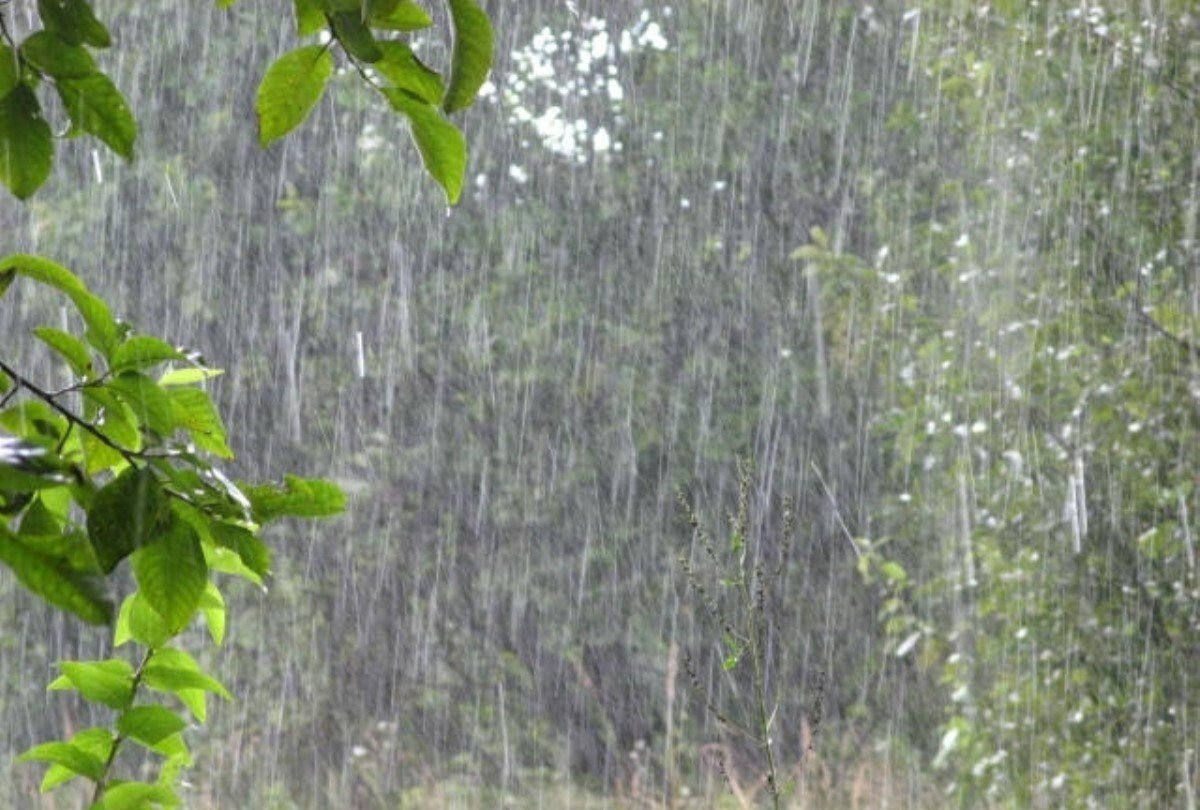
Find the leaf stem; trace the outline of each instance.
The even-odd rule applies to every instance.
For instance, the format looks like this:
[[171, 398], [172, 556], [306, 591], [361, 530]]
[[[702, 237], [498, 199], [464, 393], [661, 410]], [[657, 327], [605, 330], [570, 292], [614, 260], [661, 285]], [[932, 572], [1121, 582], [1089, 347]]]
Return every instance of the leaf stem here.
[[[91, 801], [92, 805], [101, 800], [108, 781], [108, 776], [114, 762], [125, 737], [118, 731], [114, 739], [112, 747], [106, 760], [101, 774], [101, 778], [96, 784]], [[133, 675], [130, 702], [131, 706], [143, 677], [145, 669], [156, 651], [151, 646], [146, 651]]]

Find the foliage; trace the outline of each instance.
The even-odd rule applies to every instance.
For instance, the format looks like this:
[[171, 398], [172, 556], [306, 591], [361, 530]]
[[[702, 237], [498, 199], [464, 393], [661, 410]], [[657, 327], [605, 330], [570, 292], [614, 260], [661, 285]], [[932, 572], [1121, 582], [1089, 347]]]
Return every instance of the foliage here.
[[[289, 477], [284, 486], [235, 484], [209, 460], [231, 458], [223, 422], [202, 383], [221, 372], [205, 365], [199, 357], [152, 336], [139, 334], [111, 316], [108, 306], [67, 269], [39, 256], [13, 255], [0, 261], [0, 293], [19, 278], [41, 283], [71, 299], [84, 326], [82, 335], [50, 327], [36, 327], [34, 333], [67, 367], [73, 382], [54, 391], [42, 387], [0, 359], [0, 543], [0, 556], [25, 586], [52, 604], [97, 625], [112, 621], [114, 610], [106, 577], [128, 558], [136, 587], [124, 597], [115, 622], [114, 645], [134, 643], [141, 649], [136, 666], [120, 656], [98, 661], [64, 661], [50, 690], [71, 690], [116, 712], [111, 728], [87, 728], [65, 740], [34, 745], [20, 760], [51, 763], [41, 786], [45, 791], [81, 775], [95, 783], [93, 808], [125, 808], [178, 805], [174, 782], [192, 759], [181, 735], [187, 724], [181, 710], [146, 698], [147, 689], [175, 699], [199, 722], [206, 720], [206, 693], [230, 698], [229, 692], [173, 642], [201, 615], [215, 644], [223, 642], [226, 625], [226, 601], [209, 573], [233, 574], [261, 586], [270, 571], [270, 552], [257, 535], [263, 524], [286, 516], [321, 517], [342, 511], [344, 496], [332, 483]], [[131, 740], [165, 758], [157, 782], [120, 780], [113, 769], [119, 752]]]
[[[725, 678], [736, 684], [726, 705], [702, 685], [692, 653], [685, 654], [685, 670], [698, 697], [737, 742], [749, 742], [760, 761], [761, 783], [772, 807], [778, 810], [797, 785], [784, 779], [777, 749], [775, 723], [791, 722], [779, 717], [781, 687], [775, 675], [778, 655], [771, 653], [782, 643], [783, 635], [774, 624], [772, 610], [782, 596], [778, 587], [781, 573], [788, 564], [795, 519], [791, 506], [785, 506], [781, 541], [771, 546], [751, 519], [751, 500], [754, 495], [750, 464], [744, 461], [739, 464], [737, 510], [728, 516], [728, 548], [718, 549], [682, 493], [679, 501], [691, 530], [691, 548], [678, 559], [700, 602], [708, 630], [721, 640], [715, 645], [721, 652], [720, 668]], [[716, 767], [741, 802], [751, 787], [741, 785], [732, 777], [723, 752], [716, 752]], [[820, 728], [822, 676], [818, 676], [818, 695], [803, 722], [814, 736]], [[814, 749], [811, 735], [801, 759]], [[704, 558], [707, 575], [692, 559]]]
[[[159, 338], [135, 333], [112, 317], [108, 305], [64, 267], [41, 257], [21, 254], [0, 261], [0, 296], [19, 277], [44, 284], [71, 300], [84, 327], [82, 335], [44, 325], [31, 330], [71, 371], [71, 384], [54, 390], [40, 385], [0, 358], [0, 558], [26, 587], [46, 602], [98, 625], [115, 621], [115, 647], [132, 642], [142, 649], [135, 665], [120, 656], [100, 661], [64, 661], [51, 690], [71, 690], [116, 712], [111, 728], [89, 728], [64, 741], [34, 745], [20, 759], [48, 762], [43, 791], [80, 776], [95, 782], [92, 807], [107, 809], [178, 805], [174, 784], [191, 757], [181, 734], [186, 725], [182, 711], [145, 698], [146, 689], [173, 697], [200, 723], [206, 719], [205, 694], [231, 695], [174, 642], [200, 615], [218, 646], [225, 636], [225, 597], [210, 578], [211, 571], [240, 576], [261, 586], [270, 571], [271, 555], [257, 535], [263, 524], [286, 517], [321, 517], [342, 511], [344, 495], [331, 483], [288, 476], [283, 486], [235, 484], [211, 462], [232, 457], [224, 423], [202, 383], [221, 372]], [[267, 68], [254, 103], [263, 147], [302, 124], [319, 101], [335, 71], [334, 44], [350, 67], [408, 121], [427, 170], [457, 203], [466, 169], [466, 140], [445, 115], [469, 106], [491, 67], [492, 33], [488, 18], [473, 0], [449, 2], [453, 47], [445, 81], [392, 32], [407, 34], [433, 25], [428, 12], [409, 0], [295, 0], [297, 34], [319, 40], [281, 55]], [[67, 135], [92, 135], [125, 160], [133, 159], [138, 125], [122, 94], [91, 52], [109, 48], [114, 38], [86, 0], [38, 0], [40, 27], [20, 40], [0, 8], [0, 179], [20, 200], [30, 197], [50, 175], [54, 150], [45, 88], [53, 88], [69, 123]], [[134, 741], [165, 758], [156, 783], [119, 779], [114, 765], [125, 741]], [[136, 586], [115, 612], [110, 588], [126, 558]]]
[[[493, 33], [487, 16], [474, 0], [447, 0], [454, 44], [447, 79], [425, 64], [405, 41], [388, 37], [393, 32], [407, 34], [432, 26], [432, 17], [413, 0], [293, 0], [297, 35], [317, 38], [319, 44], [303, 45], [280, 56], [265, 70], [255, 104], [262, 146], [273, 143], [303, 122], [321, 98], [335, 69], [333, 47], [335, 42], [347, 64], [397, 112], [406, 117], [427, 170], [443, 188], [451, 205], [460, 197], [466, 165], [466, 142], [446, 115], [471, 105], [491, 66]], [[133, 160], [138, 125], [122, 93], [97, 63], [92, 51], [110, 48], [114, 38], [86, 0], [37, 0], [41, 26], [18, 43], [0, 12], [0, 179], [19, 200], [28, 198], [47, 180], [53, 164], [53, 135], [44, 113], [48, 101], [37, 93], [44, 85], [53, 87], [69, 122], [68, 136], [92, 135], [125, 160]], [[219, 7], [232, 7], [237, 0], [216, 0]]]
[[[879, 328], [900, 331], [868, 361], [864, 345], [851, 362], [870, 363], [883, 382], [875, 435], [886, 450], [881, 505], [861, 572], [882, 594], [880, 615], [895, 657], [911, 662], [943, 690], [944, 713], [932, 759], [961, 805], [1177, 807], [1193, 794], [1195, 733], [1181, 720], [1199, 709], [1192, 686], [1197, 586], [1194, 545], [1200, 410], [1197, 405], [1195, 275], [1179, 268], [1195, 265], [1194, 187], [1169, 179], [1193, 176], [1194, 62], [1195, 23], [1183, 4], [1169, 4], [1153, 18], [1130, 9], [954, 4], [923, 5], [919, 60], [941, 92], [920, 94], [891, 120], [900, 147], [933, 168], [940, 162], [930, 143], [953, 144], [961, 164], [950, 174], [880, 189], [877, 227], [887, 245], [921, 244], [922, 252], [898, 250], [870, 280]], [[937, 117], [937, 138], [913, 123]]]

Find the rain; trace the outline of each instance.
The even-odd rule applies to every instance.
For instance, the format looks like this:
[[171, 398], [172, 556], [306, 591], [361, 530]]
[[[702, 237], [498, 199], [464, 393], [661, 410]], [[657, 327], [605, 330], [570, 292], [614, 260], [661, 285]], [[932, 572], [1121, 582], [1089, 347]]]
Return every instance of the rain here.
[[[1200, 479], [1200, 17], [1189, 1], [721, 0], [485, 2], [497, 35], [495, 67], [476, 104], [458, 116], [471, 150], [461, 203], [452, 208], [422, 167], [404, 120], [377, 105], [345, 66], [305, 125], [265, 150], [254, 131], [254, 92], [265, 65], [296, 42], [290, 3], [95, 2], [116, 41], [100, 58], [138, 117], [137, 159], [127, 163], [86, 138], [60, 140], [52, 178], [30, 201], [0, 200], [4, 253], [40, 252], [73, 269], [126, 321], [196, 351], [225, 374], [207, 382], [230, 431], [230, 478], [279, 479], [288, 472], [334, 479], [349, 495], [342, 517], [270, 527], [275, 569], [264, 590], [230, 581], [228, 639], [216, 648], [195, 628], [182, 641], [236, 696], [186, 733], [196, 759], [181, 787], [187, 808], [579, 808], [1195, 808], [1200, 787], [1200, 578], [1196, 558]], [[106, 722], [104, 711], [47, 688], [59, 660], [109, 655], [111, 635], [43, 605], [0, 567], [0, 808], [87, 807], [82, 791], [40, 794], [41, 768], [14, 759], [32, 744]], [[33, 287], [16, 284], [0, 300], [0, 358], [53, 385], [71, 380], [28, 330], [75, 317]], [[437, 25], [413, 40], [422, 60], [445, 65], [444, 8], [430, 2]], [[14, 30], [29, 31], [35, 3], [0, 4]]]

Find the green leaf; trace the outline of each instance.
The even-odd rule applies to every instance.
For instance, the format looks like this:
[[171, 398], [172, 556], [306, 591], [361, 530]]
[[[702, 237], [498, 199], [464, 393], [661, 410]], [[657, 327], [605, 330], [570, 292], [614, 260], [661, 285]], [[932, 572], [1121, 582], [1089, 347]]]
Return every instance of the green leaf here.
[[134, 592], [126, 597], [118, 611], [114, 627], [113, 647], [119, 648], [133, 639], [130, 623], [130, 616], [132, 603], [137, 594]]
[[363, 20], [360, 11], [356, 9], [352, 11], [332, 13], [328, 16], [334, 34], [345, 50], [355, 58], [371, 64], [382, 58], [383, 53], [372, 33]]
[[30, 548], [11, 534], [6, 528], [0, 525], [0, 561], [9, 567], [24, 586], [51, 604], [68, 611], [93, 624], [107, 624], [112, 618], [113, 606], [106, 594], [103, 580], [74, 570], [65, 560], [53, 558]]
[[135, 591], [125, 599], [118, 614], [114, 636], [114, 646], [120, 646], [132, 639], [145, 646], [153, 649], [163, 646], [175, 635], [162, 617], [151, 607], [140, 593]]
[[147, 686], [158, 691], [176, 694], [182, 690], [200, 690], [213, 693], [229, 701], [233, 697], [222, 684], [211, 676], [203, 672], [192, 657], [183, 651], [173, 648], [164, 648], [155, 652], [144, 671], [144, 681]]
[[169, 437], [174, 431], [177, 424], [173, 402], [169, 394], [150, 378], [137, 372], [127, 371], [116, 376], [108, 382], [107, 387], [118, 394], [121, 399], [127, 404], [140, 422], [161, 437]]
[[[10, 271], [56, 289], [68, 296], [76, 306], [88, 327], [87, 339], [107, 358], [118, 339], [119, 329], [106, 304], [100, 299], [92, 294], [81, 280], [63, 266], [43, 257], [29, 254], [11, 254], [0, 261], [0, 274]], [[0, 155], [4, 147], [0, 142]]]
[[131, 738], [147, 746], [154, 746], [166, 738], [184, 729], [187, 724], [179, 715], [167, 708], [155, 705], [142, 705], [128, 709], [117, 720], [117, 729], [123, 736]]
[[57, 741], [40, 744], [24, 752], [17, 758], [17, 762], [41, 761], [56, 764], [74, 773], [98, 782], [103, 779], [105, 769], [103, 761], [71, 743]]
[[57, 535], [62, 531], [61, 521], [46, 507], [41, 497], [36, 497], [23, 512], [18, 533], [21, 539]]
[[108, 77], [104, 73], [95, 72], [81, 78], [60, 78], [56, 83], [56, 88], [74, 125], [84, 131], [97, 137], [116, 153], [127, 160], [132, 160], [137, 133], [136, 122], [124, 97]]
[[[104, 594], [103, 580], [95, 573], [98, 567], [92, 549], [85, 532], [77, 529], [71, 524], [53, 533], [23, 534], [18, 537], [26, 547], [56, 562], [63, 570], [75, 575], [93, 578], [89, 580]], [[26, 515], [27, 519], [35, 510], [47, 517], [47, 510], [41, 509], [41, 501], [34, 501]], [[42, 490], [41, 495], [56, 490]], [[22, 524], [23, 531], [27, 521]]]
[[262, 577], [246, 566], [236, 553], [225, 547], [209, 545], [205, 547], [205, 557], [211, 571], [236, 576], [260, 587], [265, 587]]
[[333, 60], [327, 49], [319, 44], [299, 48], [284, 54], [269, 67], [258, 89], [256, 101], [256, 110], [259, 121], [261, 144], [266, 146], [291, 131], [305, 119], [319, 100], [333, 72]]
[[479, 89], [486, 80], [492, 63], [494, 34], [487, 15], [474, 0], [449, 0], [454, 36], [449, 86], [442, 106], [449, 113], [468, 107], [474, 100]]
[[33, 329], [33, 333], [48, 346], [64, 358], [74, 374], [80, 377], [87, 377], [92, 371], [91, 353], [84, 343], [72, 335], [52, 327], [44, 326], [38, 326]]
[[153, 472], [145, 468], [128, 468], [97, 492], [88, 511], [87, 518], [88, 535], [103, 573], [110, 573], [120, 561], [139, 548], [150, 543], [157, 529], [165, 502], [160, 484]]
[[210, 527], [212, 538], [215, 543], [236, 553], [243, 564], [259, 578], [259, 582], [269, 574], [271, 562], [270, 550], [261, 540], [250, 531], [242, 527], [221, 521], [212, 521]]
[[[168, 759], [160, 769], [158, 784], [172, 785], [177, 781], [175, 777], [182, 768], [190, 766], [192, 762], [191, 754], [181, 732], [164, 738], [150, 748]], [[201, 691], [197, 694], [202, 700], [205, 693]]]
[[111, 44], [111, 38], [106, 28], [96, 17], [89, 3], [84, 0], [38, 0], [37, 7], [46, 30], [56, 34], [69, 43], [90, 45], [99, 48], [108, 48]]
[[139, 782], [123, 782], [105, 788], [102, 806], [103, 810], [147, 810], [152, 806], [176, 807], [181, 803], [179, 798], [171, 788], [165, 785]]
[[[92, 727], [81, 731], [72, 736], [69, 742], [79, 749], [103, 762], [109, 757], [114, 741], [114, 736], [109, 730], [104, 728]], [[47, 770], [40, 787], [41, 792], [45, 793], [57, 786], [77, 777], [78, 773], [61, 765], [54, 764]]]
[[185, 355], [167, 342], [155, 337], [143, 335], [138, 335], [130, 338], [116, 347], [111, 360], [110, 369], [115, 372], [130, 370], [141, 370], [168, 361], [186, 359]]
[[27, 199], [42, 185], [50, 173], [54, 152], [50, 127], [43, 118], [39, 101], [27, 84], [20, 84], [0, 101], [0, 179], [18, 199]]
[[294, 0], [294, 10], [296, 18], [297, 32], [299, 36], [309, 36], [326, 28], [326, 18], [318, 0]]
[[441, 115], [437, 108], [417, 96], [400, 89], [384, 88], [380, 91], [386, 96], [394, 109], [408, 117], [413, 138], [420, 152], [425, 168], [444, 189], [449, 203], [453, 206], [460, 197], [465, 175], [467, 159], [466, 141], [459, 129]]
[[201, 723], [206, 722], [207, 714], [207, 692], [203, 689], [182, 687], [172, 693], [188, 708], [195, 720]]
[[368, 0], [368, 22], [374, 28], [386, 30], [411, 31], [427, 28], [432, 25], [432, 19], [424, 9], [411, 0]]
[[207, 581], [207, 568], [197, 535], [191, 526], [175, 518], [163, 536], [139, 549], [132, 557], [132, 567], [143, 598], [163, 619], [173, 634], [183, 630], [196, 612]]
[[80, 78], [93, 73], [96, 69], [95, 61], [87, 50], [80, 45], [67, 42], [58, 36], [47, 31], [38, 31], [29, 36], [20, 47], [21, 56], [36, 68], [46, 74], [56, 78]]
[[373, 65], [374, 69], [398, 89], [404, 90], [433, 105], [439, 104], [444, 96], [445, 88], [440, 74], [423, 64], [416, 56], [407, 44], [397, 41], [381, 41], [379, 45], [384, 57]]
[[906, 582], [908, 578], [906, 571], [901, 565], [893, 561], [889, 560], [881, 563], [880, 570], [884, 577], [895, 584], [902, 584]]
[[158, 379], [159, 386], [172, 387], [193, 385], [223, 374], [223, 369], [199, 367], [187, 367], [189, 368], [173, 369], [166, 372]]
[[[18, 86], [21, 77], [20, 68], [15, 51], [6, 45], [0, 44], [0, 100], [6, 98], [10, 92]], [[2, 287], [0, 287], [0, 294], [2, 294]]]
[[233, 458], [233, 453], [226, 444], [226, 434], [224, 425], [208, 394], [201, 390], [193, 388], [177, 388], [168, 391], [177, 424], [191, 432], [194, 441], [197, 447], [222, 458]]
[[287, 474], [283, 487], [271, 484], [244, 486], [243, 491], [250, 500], [255, 520], [260, 524], [286, 516], [307, 518], [326, 517], [338, 514], [345, 509], [345, 494], [335, 483], [319, 479], [307, 479]]
[[211, 637], [215, 645], [219, 646], [223, 643], [226, 627], [226, 608], [223, 596], [213, 582], [208, 581], [200, 603], [200, 609], [203, 615]]
[[[93, 702], [100, 703], [116, 710], [123, 710], [131, 703], [133, 694], [133, 669], [127, 661], [115, 658], [96, 662], [65, 661], [58, 663], [68, 683], [84, 697]], [[51, 688], [56, 689], [64, 688], [56, 683], [51, 683]]]

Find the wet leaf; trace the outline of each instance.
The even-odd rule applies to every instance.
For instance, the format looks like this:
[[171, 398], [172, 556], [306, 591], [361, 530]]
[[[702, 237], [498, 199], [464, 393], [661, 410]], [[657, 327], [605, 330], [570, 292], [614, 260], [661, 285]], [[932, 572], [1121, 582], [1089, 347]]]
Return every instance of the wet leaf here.
[[91, 5], [85, 0], [38, 0], [37, 5], [38, 11], [46, 30], [56, 34], [67, 42], [78, 45], [84, 44], [99, 48], [105, 48], [111, 46], [111, 37], [107, 29], [95, 15]]
[[424, 8], [411, 0], [368, 0], [368, 22], [373, 27], [387, 30], [410, 31], [422, 29], [432, 25], [432, 19]]
[[63, 672], [63, 676], [50, 685], [50, 689], [57, 690], [73, 688], [90, 701], [102, 704], [114, 709], [122, 710], [130, 704], [133, 694], [133, 669], [127, 661], [115, 658], [102, 661], [68, 661], [60, 662], [59, 667]]
[[139, 335], [130, 338], [119, 345], [114, 351], [109, 368], [115, 372], [130, 370], [141, 370], [166, 361], [186, 359], [180, 351], [163, 340], [150, 336]]
[[10, 92], [16, 88], [20, 82], [20, 72], [15, 51], [7, 45], [0, 44], [0, 101], [6, 98]]
[[373, 67], [398, 90], [405, 90], [429, 104], [436, 105], [440, 103], [445, 93], [445, 87], [440, 75], [420, 61], [407, 44], [396, 41], [386, 41], [378, 43], [384, 55]]
[[491, 67], [493, 55], [493, 31], [487, 15], [474, 0], [449, 0], [449, 4], [454, 33], [454, 38], [449, 85], [443, 103], [446, 112], [453, 112], [470, 106], [487, 77]]
[[113, 607], [102, 579], [75, 570], [64, 560], [45, 555], [31, 548], [0, 525], [0, 561], [9, 567], [24, 586], [51, 604], [68, 611], [92, 624], [107, 624], [112, 618]]
[[466, 141], [461, 132], [430, 103], [404, 90], [384, 88], [383, 92], [393, 108], [408, 117], [411, 133], [421, 155], [425, 168], [444, 189], [449, 204], [453, 205], [459, 200], [464, 182], [467, 159]]
[[360, 9], [346, 12], [338, 12], [328, 15], [335, 36], [349, 54], [364, 62], [373, 63], [382, 58], [383, 53], [369, 28], [363, 21]]
[[81, 775], [98, 782], [104, 776], [104, 763], [100, 759], [70, 743], [64, 742], [48, 742], [33, 747], [17, 757], [17, 762], [42, 761], [58, 765], [74, 774]]
[[76, 337], [60, 330], [46, 326], [40, 326], [33, 329], [35, 335], [66, 360], [73, 373], [81, 377], [89, 375], [92, 369], [91, 354], [86, 345]]
[[296, 19], [297, 32], [299, 36], [309, 36], [325, 28], [327, 22], [319, 0], [294, 0], [293, 6]]
[[[58, 290], [68, 296], [81, 314], [88, 328], [86, 337], [107, 359], [118, 340], [119, 329], [106, 303], [91, 293], [80, 279], [60, 264], [41, 256], [26, 254], [11, 254], [0, 260], [0, 275], [10, 271]], [[0, 133], [0, 153], [3, 149], [3, 137]]]
[[174, 807], [179, 804], [179, 799], [171, 788], [164, 785], [139, 782], [123, 782], [105, 789], [103, 800], [103, 810], [144, 810], [152, 805]]
[[20, 84], [0, 101], [0, 179], [18, 199], [27, 199], [45, 182], [51, 169], [53, 157], [53, 147], [50, 127], [42, 117], [41, 106], [33, 92], [26, 84]]
[[266, 146], [291, 131], [306, 118], [319, 100], [333, 72], [333, 60], [327, 49], [319, 44], [299, 48], [281, 56], [268, 69], [258, 89], [256, 107], [259, 123], [261, 145]]
[[110, 79], [102, 73], [96, 72], [81, 78], [61, 78], [55, 83], [58, 93], [74, 125], [81, 130], [97, 137], [114, 152], [127, 160], [132, 160], [137, 133], [137, 124], [124, 97]]
[[20, 55], [36, 68], [46, 74], [56, 78], [79, 78], [87, 76], [96, 70], [95, 60], [85, 48], [77, 44], [72, 44], [53, 34], [46, 31], [39, 31], [30, 35], [20, 46]]
[[146, 705], [132, 707], [117, 718], [117, 729], [123, 736], [131, 738], [147, 746], [154, 746], [166, 738], [186, 728], [186, 722], [174, 712], [162, 706]]
[[190, 431], [197, 447], [221, 458], [232, 458], [233, 454], [226, 443], [226, 432], [224, 424], [211, 399], [207, 393], [199, 389], [191, 388], [173, 388], [168, 391], [174, 413], [174, 419], [179, 426]]
[[192, 528], [181, 520], [172, 520], [165, 533], [138, 549], [132, 558], [132, 568], [145, 602], [165, 621], [168, 630], [173, 634], [183, 630], [195, 614], [205, 589], [208, 571], [198, 537]]
[[319, 479], [309, 479], [288, 475], [283, 486], [271, 485], [243, 485], [243, 491], [251, 502], [255, 519], [261, 524], [287, 516], [307, 518], [327, 517], [338, 514], [345, 509], [345, 493], [334, 483]]

